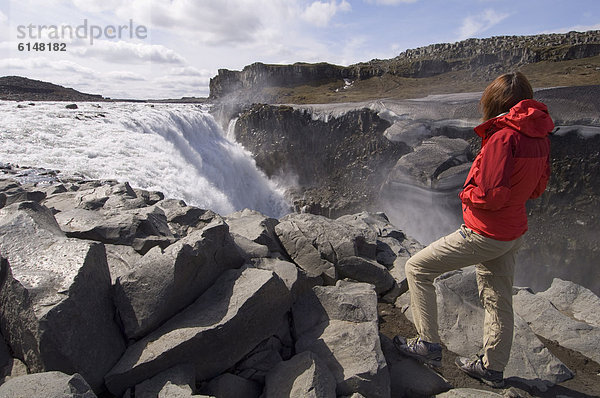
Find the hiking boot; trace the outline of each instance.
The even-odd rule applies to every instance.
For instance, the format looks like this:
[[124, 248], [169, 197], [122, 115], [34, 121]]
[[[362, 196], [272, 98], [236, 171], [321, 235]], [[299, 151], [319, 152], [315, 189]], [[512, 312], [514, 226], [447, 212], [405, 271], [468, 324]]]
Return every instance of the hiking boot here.
[[442, 358], [442, 346], [438, 343], [430, 343], [419, 338], [406, 339], [406, 338], [397, 335], [393, 340], [394, 345], [401, 354], [414, 358], [423, 363], [436, 367], [440, 367]]
[[470, 376], [483, 382], [488, 385], [496, 388], [500, 388], [504, 387], [504, 383], [503, 372], [486, 369], [483, 363], [482, 356], [478, 356], [475, 360], [463, 357], [456, 357], [455, 363], [461, 370]]

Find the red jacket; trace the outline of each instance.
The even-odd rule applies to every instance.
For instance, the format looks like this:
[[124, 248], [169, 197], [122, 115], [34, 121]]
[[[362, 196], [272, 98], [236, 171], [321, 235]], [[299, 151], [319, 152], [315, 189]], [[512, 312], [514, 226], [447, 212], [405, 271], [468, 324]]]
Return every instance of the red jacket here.
[[527, 232], [527, 217], [525, 204], [528, 199], [539, 197], [545, 189], [550, 175], [549, 157], [550, 151], [550, 143], [548, 135], [555, 126], [545, 104], [532, 100], [523, 100], [510, 109], [508, 113], [491, 119], [476, 127], [475, 132], [482, 137], [482, 148], [472, 165], [463, 189], [459, 195], [463, 205], [463, 217], [465, 225], [481, 235], [503, 241], [513, 240]]

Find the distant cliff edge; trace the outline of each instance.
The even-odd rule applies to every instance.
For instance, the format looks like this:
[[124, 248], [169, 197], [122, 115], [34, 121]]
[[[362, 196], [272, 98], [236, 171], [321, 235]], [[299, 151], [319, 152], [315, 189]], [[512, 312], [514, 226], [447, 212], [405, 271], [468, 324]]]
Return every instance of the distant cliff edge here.
[[[271, 65], [256, 62], [238, 71], [220, 69], [217, 76], [210, 80], [210, 99], [218, 101], [249, 102], [278, 102], [297, 103], [350, 101], [380, 96], [395, 97], [404, 93], [409, 96], [419, 92], [427, 94], [439, 92], [456, 92], [456, 78], [463, 89], [477, 91], [483, 82], [506, 70], [525, 67], [533, 64], [548, 63], [560, 64], [570, 61], [598, 57], [600, 53], [600, 31], [590, 31], [528, 36], [501, 36], [482, 39], [470, 39], [454, 43], [435, 44], [405, 51], [394, 58], [385, 60], [376, 59], [344, 67], [325, 63], [310, 64], [306, 63], [296, 63], [292, 65]], [[571, 83], [562, 85], [579, 85], [592, 84], [600, 78], [600, 61], [593, 58], [590, 65], [570, 64], [563, 70], [556, 70], [556, 65], [530, 71], [539, 82], [538, 87], [544, 86], [542, 77], [553, 75], [552, 83], [567, 73]], [[454, 87], [451, 81], [432, 82], [420, 81], [417, 89], [414, 82], [397, 80], [402, 79], [423, 79], [460, 72], [468, 74], [454, 76]], [[358, 86], [354, 83], [369, 80], [375, 76], [382, 79]], [[355, 94], [358, 90], [363, 94], [358, 99]], [[328, 95], [322, 94], [324, 88]]]
[[108, 100], [99, 95], [83, 93], [76, 90], [47, 82], [27, 78], [18, 76], [5, 76], [0, 78], [0, 100], [7, 100], [44, 101], [101, 101]]

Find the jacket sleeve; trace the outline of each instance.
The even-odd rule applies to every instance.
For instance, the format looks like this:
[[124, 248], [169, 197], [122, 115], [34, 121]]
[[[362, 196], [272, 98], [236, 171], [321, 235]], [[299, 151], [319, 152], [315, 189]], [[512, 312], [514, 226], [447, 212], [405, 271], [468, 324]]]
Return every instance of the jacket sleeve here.
[[463, 203], [476, 208], [492, 210], [498, 210], [506, 203], [510, 196], [511, 192], [509, 182], [510, 177], [514, 168], [513, 141], [512, 134], [504, 134], [501, 130], [492, 135], [482, 150], [481, 157], [477, 171], [459, 195]]
[[529, 199], [533, 199], [537, 198], [542, 195], [542, 194], [545, 190], [551, 173], [549, 157], [548, 158], [546, 162], [546, 166], [544, 172], [540, 178], [540, 179], [535, 189], [532, 193]]

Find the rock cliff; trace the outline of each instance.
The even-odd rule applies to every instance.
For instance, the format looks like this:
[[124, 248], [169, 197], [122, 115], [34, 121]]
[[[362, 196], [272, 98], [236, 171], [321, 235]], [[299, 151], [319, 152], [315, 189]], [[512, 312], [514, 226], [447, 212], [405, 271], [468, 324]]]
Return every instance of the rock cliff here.
[[5, 100], [47, 101], [101, 101], [106, 100], [100, 95], [88, 94], [77, 91], [71, 88], [67, 88], [50, 83], [18, 76], [5, 76], [0, 78], [0, 99]]
[[349, 81], [364, 80], [374, 77], [386, 75], [409, 78], [422, 78], [434, 76], [453, 71], [468, 71], [484, 79], [488, 79], [503, 71], [545, 61], [552, 62], [559, 62], [596, 56], [600, 54], [600, 31], [589, 31], [529, 36], [502, 36], [483, 39], [470, 39], [454, 43], [442, 43], [408, 50], [391, 59], [383, 60], [376, 59], [344, 67], [324, 63], [314, 64], [298, 63], [291, 65], [271, 65], [256, 63], [244, 67], [242, 71], [235, 71], [220, 69], [217, 75], [210, 80], [210, 99], [215, 101], [236, 102], [277, 102], [286, 101], [274, 90], [269, 90], [268, 87], [317, 86], [345, 79]]
[[521, 66], [525, 64], [543, 61], [560, 61], [590, 57], [596, 55], [600, 52], [600, 31], [576, 32], [572, 31], [564, 34], [550, 34], [527, 36], [499, 36], [481, 39], [472, 38], [460, 42], [435, 44], [414, 49], [409, 49], [391, 60], [396, 61], [411, 61], [423, 59], [432, 59], [448, 62], [452, 68], [474, 68], [494, 63], [501, 63], [507, 66]]
[[254, 105], [241, 114], [235, 125], [236, 139], [253, 154], [258, 166], [271, 177], [283, 179], [286, 186], [296, 186], [300, 189], [294, 195], [296, 209], [332, 217], [362, 210], [362, 206], [374, 210], [369, 204], [375, 203], [378, 190], [389, 171], [400, 156], [408, 152], [408, 145], [388, 141], [382, 134], [391, 124], [369, 109], [355, 109], [338, 117], [320, 118], [303, 109], [298, 109], [288, 106]]
[[[217, 76], [210, 80], [210, 98], [215, 99], [224, 97], [230, 94], [237, 95], [235, 94], [268, 86], [291, 86], [305, 84], [318, 84], [333, 80], [341, 79], [345, 77], [349, 77], [349, 71], [345, 68], [335, 65], [324, 63], [313, 64], [303, 63], [296, 63], [292, 65], [271, 65], [258, 62], [244, 67], [242, 71], [233, 71], [225, 69], [219, 69]], [[237, 98], [231, 97], [231, 102], [236, 102], [236, 100], [244, 99], [244, 97]]]

